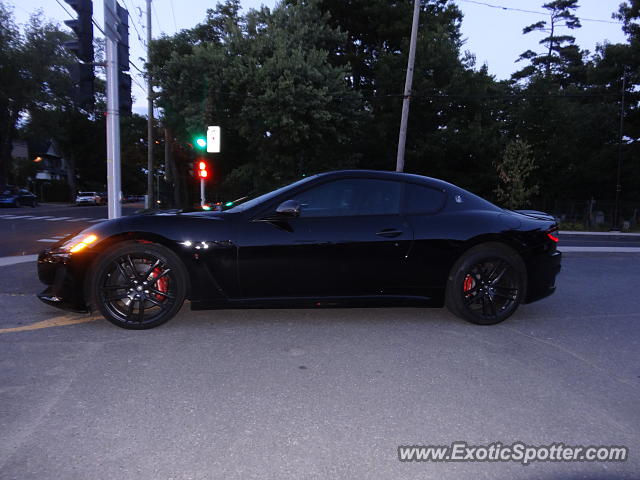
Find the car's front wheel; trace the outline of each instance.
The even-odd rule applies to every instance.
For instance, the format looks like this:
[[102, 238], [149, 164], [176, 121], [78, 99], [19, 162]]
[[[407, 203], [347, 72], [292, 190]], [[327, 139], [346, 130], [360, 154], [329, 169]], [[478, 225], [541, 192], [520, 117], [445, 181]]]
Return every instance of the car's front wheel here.
[[187, 273], [183, 263], [176, 254], [167, 248], [157, 244], [127, 242], [119, 244], [102, 254], [93, 268], [89, 287], [91, 304], [98, 309], [107, 320], [120, 327], [130, 329], [149, 329], [160, 325], [171, 319], [181, 308], [187, 293]]
[[454, 265], [449, 275], [446, 292], [446, 304], [450, 311], [460, 317], [473, 323], [484, 325], [496, 324], [505, 320], [514, 313], [524, 298], [526, 286], [526, 268], [520, 256], [511, 248], [499, 243], [485, 243], [472, 248], [463, 255]]

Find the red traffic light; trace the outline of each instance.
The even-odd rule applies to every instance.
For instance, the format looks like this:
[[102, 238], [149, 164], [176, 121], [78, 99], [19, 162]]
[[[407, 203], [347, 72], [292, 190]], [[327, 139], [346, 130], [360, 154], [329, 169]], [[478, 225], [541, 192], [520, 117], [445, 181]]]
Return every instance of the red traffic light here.
[[199, 161], [198, 164], [198, 176], [203, 179], [204, 179], [208, 177], [208, 167], [206, 162], [204, 161]]

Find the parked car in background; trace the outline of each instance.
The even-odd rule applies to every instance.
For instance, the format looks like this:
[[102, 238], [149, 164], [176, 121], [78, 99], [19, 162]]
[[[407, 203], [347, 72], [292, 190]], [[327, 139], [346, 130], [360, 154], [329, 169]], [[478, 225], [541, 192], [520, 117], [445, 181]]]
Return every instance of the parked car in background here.
[[101, 199], [100, 195], [96, 192], [78, 192], [76, 199], [76, 205], [98, 205], [101, 203]]
[[25, 189], [20, 189], [14, 186], [5, 186], [0, 188], [0, 206], [19, 207], [23, 205], [28, 205], [35, 208], [38, 204], [36, 195]]

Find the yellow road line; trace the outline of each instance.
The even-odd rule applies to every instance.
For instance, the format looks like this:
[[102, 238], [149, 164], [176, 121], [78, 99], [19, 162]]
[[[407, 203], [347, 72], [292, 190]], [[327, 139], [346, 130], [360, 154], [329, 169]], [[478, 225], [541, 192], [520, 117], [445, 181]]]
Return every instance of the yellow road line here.
[[63, 326], [90, 322], [97, 319], [94, 317], [84, 316], [82, 317], [65, 315], [65, 316], [56, 317], [32, 324], [18, 327], [0, 329], [0, 334], [34, 330], [46, 328]]

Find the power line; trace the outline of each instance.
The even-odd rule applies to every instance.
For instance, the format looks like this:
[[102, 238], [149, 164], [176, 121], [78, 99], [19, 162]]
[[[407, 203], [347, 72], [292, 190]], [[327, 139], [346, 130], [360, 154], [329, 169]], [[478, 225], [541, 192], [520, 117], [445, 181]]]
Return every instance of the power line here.
[[[136, 23], [132, 15], [131, 15], [129, 6], [126, 1], [127, 0], [123, 0], [123, 4], [124, 3], [126, 8], [127, 14], [136, 33], [138, 40], [143, 47], [146, 48], [146, 44], [142, 38], [140, 32], [137, 27]], [[141, 27], [144, 31], [144, 27], [141, 26]]]
[[[539, 15], [548, 15], [548, 12], [528, 10], [512, 7], [507, 7], [500, 5], [496, 5], [483, 2], [475, 0], [458, 0], [458, 1], [467, 3], [474, 4], [507, 11], [513, 11], [525, 13], [529, 13]], [[580, 17], [576, 17], [581, 21], [614, 24], [622, 25], [622, 22], [618, 21], [599, 19], [595, 19]]]
[[151, 3], [151, 8], [155, 16], [158, 27], [161, 31], [160, 21], [157, 12], [153, 3]]
[[172, 13], [173, 20], [175, 31], [176, 34], [178, 31], [177, 23], [176, 21], [174, 7], [173, 0], [170, 0], [170, 5]]
[[75, 16], [71, 14], [63, 4], [58, 0], [55, 1], [60, 5], [60, 6], [71, 18], [75, 18]]

